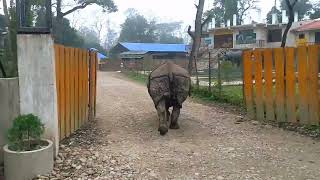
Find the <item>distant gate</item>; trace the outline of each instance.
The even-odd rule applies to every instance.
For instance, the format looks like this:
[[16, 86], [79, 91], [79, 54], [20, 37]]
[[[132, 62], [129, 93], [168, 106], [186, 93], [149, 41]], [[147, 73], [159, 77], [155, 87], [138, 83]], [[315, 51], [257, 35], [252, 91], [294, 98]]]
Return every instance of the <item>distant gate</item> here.
[[313, 125], [319, 125], [320, 121], [319, 117], [320, 113], [319, 105], [320, 97], [319, 74], [320, 46], [313, 46], [293, 48], [260, 49], [245, 51], [243, 55], [244, 67], [244, 94], [248, 115], [252, 118], [256, 118], [261, 121], [267, 121], [288, 122]]
[[96, 90], [97, 68], [97, 53], [83, 49], [67, 47], [60, 45], [55, 45], [56, 74], [58, 105], [58, 112], [59, 128], [60, 140], [68, 137], [83, 125], [87, 121], [93, 119], [95, 115], [96, 103]]

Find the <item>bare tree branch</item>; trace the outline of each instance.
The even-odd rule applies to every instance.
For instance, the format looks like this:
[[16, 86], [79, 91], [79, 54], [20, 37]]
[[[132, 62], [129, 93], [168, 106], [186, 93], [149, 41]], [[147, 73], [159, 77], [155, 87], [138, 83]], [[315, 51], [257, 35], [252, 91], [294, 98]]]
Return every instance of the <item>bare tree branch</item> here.
[[204, 26], [212, 19], [212, 15], [210, 13], [210, 15], [206, 17], [206, 18], [201, 25], [201, 29], [203, 29]]
[[199, 0], [199, 2], [197, 6], [196, 5], [197, 9], [195, 21], [195, 29], [194, 33], [195, 34], [191, 33], [191, 26], [188, 27], [188, 33], [191, 37], [193, 40], [193, 42], [191, 52], [189, 58], [189, 60], [188, 71], [191, 75], [193, 67], [193, 62], [194, 58], [196, 58], [199, 51], [200, 46], [201, 42], [202, 26], [202, 20], [204, 5], [205, 0]]
[[243, 18], [250, 9], [257, 9], [256, 3], [257, 5], [258, 0], [241, 0], [239, 1], [240, 5], [238, 11], [240, 24], [241, 23], [243, 22]]
[[68, 15], [69, 14], [75, 11], [86, 8], [87, 6], [93, 4], [92, 2], [86, 2], [69, 10], [63, 13], [62, 12], [62, 16]]
[[298, 0], [295, 0], [292, 5], [292, 8], [295, 6]]
[[195, 35], [194, 32], [191, 31], [191, 26], [189, 26], [188, 29], [188, 33], [193, 40], [195, 39]]

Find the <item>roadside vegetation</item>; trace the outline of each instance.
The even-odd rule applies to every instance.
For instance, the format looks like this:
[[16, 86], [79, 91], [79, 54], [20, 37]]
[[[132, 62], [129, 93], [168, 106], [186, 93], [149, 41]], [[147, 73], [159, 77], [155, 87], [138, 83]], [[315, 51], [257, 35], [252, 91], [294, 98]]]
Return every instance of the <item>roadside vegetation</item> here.
[[[211, 92], [209, 91], [207, 87], [200, 87], [198, 90], [194, 85], [192, 88], [192, 97], [208, 102], [216, 102], [229, 104], [234, 106], [243, 107], [244, 105], [242, 90], [242, 86], [223, 86], [221, 89], [221, 94], [218, 87], [213, 87]], [[148, 76], [143, 74], [138, 73], [131, 71], [123, 73], [127, 76], [127, 77], [137, 82], [146, 84], [147, 82]]]

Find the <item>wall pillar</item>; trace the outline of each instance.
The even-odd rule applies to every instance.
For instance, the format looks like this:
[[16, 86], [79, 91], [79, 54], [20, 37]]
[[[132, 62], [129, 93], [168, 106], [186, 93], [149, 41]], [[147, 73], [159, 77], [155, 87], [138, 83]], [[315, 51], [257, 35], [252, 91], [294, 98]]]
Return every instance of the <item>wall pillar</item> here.
[[19, 87], [18, 78], [0, 78], [0, 167], [3, 162], [3, 149], [2, 149], [5, 144], [7, 144], [7, 134], [8, 130], [12, 127], [12, 123], [15, 118], [19, 115]]
[[55, 156], [58, 152], [59, 142], [58, 116], [57, 105], [56, 75], [55, 70], [55, 62], [54, 43], [50, 34], [17, 34], [18, 56], [19, 87], [20, 95], [20, 111], [22, 115], [32, 113], [41, 119], [45, 126], [45, 133], [44, 138], [52, 140], [55, 148]]

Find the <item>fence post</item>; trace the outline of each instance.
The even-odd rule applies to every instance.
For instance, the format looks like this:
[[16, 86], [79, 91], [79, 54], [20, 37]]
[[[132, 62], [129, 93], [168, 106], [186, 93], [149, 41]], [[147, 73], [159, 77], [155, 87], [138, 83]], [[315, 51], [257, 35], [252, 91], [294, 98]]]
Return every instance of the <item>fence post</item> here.
[[93, 53], [90, 49], [89, 51], [89, 83], [88, 81], [89, 85], [89, 102], [88, 104], [89, 108], [88, 112], [89, 111], [88, 117], [89, 121], [93, 120], [94, 118], [93, 105], [93, 101], [92, 97], [93, 91], [93, 71], [92, 73], [93, 69]]
[[199, 89], [199, 85], [200, 87], [199, 82], [198, 72], [197, 65], [197, 61], [195, 57], [193, 58], [195, 63], [196, 79], [196, 83], [197, 89]]
[[218, 56], [218, 83], [219, 93], [219, 97], [221, 97], [222, 92], [222, 88], [221, 73], [221, 64], [220, 60], [221, 58], [219, 54]]
[[211, 92], [212, 91], [211, 86], [212, 86], [211, 75], [212, 71], [211, 73], [211, 52], [209, 52], [209, 92]]

